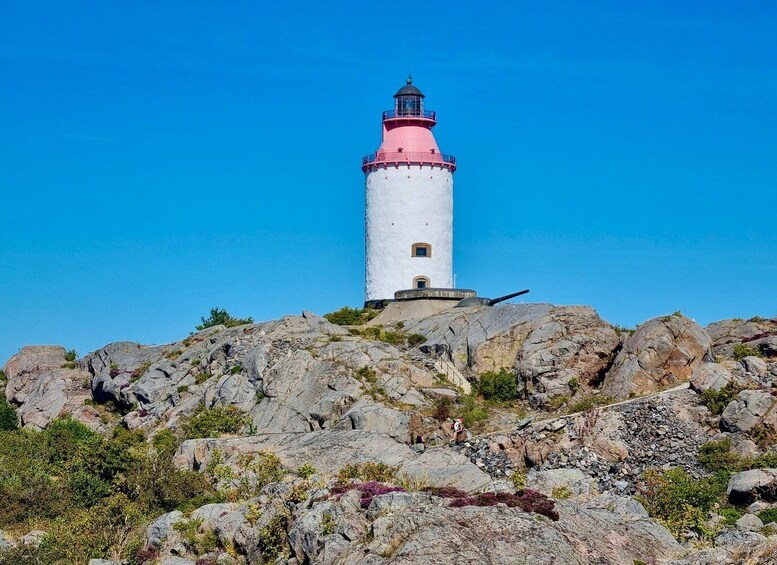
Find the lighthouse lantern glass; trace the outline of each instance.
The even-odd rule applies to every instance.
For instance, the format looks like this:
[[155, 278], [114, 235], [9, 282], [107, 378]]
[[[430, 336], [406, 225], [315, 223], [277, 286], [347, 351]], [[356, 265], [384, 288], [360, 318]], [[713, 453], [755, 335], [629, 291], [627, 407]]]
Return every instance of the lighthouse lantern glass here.
[[396, 110], [398, 117], [418, 117], [422, 116], [422, 97], [415, 95], [402, 95], [397, 97]]

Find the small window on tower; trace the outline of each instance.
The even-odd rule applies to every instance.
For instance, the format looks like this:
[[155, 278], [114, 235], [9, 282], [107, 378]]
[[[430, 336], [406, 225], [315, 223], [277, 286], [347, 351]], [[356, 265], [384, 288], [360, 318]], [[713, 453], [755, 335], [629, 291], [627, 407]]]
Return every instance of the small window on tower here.
[[412, 245], [411, 256], [414, 257], [431, 257], [431, 245], [426, 243], [416, 243]]
[[417, 289], [424, 289], [429, 287], [430, 282], [428, 278], [426, 277], [415, 277], [413, 283], [413, 287]]

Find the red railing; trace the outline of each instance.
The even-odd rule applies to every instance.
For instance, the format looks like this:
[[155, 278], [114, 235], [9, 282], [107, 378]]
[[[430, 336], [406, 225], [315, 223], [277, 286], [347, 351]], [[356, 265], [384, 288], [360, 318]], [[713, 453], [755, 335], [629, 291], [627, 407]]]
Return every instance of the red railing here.
[[437, 165], [454, 170], [456, 166], [456, 158], [452, 155], [439, 153], [423, 152], [379, 152], [363, 157], [363, 164], [362, 168], [365, 169], [373, 165], [380, 164], [398, 164]]

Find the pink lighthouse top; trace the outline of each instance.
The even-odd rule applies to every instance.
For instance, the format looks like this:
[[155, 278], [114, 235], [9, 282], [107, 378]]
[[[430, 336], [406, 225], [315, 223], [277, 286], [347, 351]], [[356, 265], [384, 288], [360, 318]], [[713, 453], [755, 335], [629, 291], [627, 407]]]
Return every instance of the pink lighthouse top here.
[[412, 85], [412, 77], [408, 77], [406, 85], [395, 94], [395, 110], [383, 112], [382, 143], [378, 151], [363, 158], [362, 170], [366, 172], [381, 167], [404, 164], [437, 166], [455, 171], [455, 157], [441, 153], [431, 131], [436, 123], [436, 112], [424, 110], [423, 105], [424, 96], [418, 88]]

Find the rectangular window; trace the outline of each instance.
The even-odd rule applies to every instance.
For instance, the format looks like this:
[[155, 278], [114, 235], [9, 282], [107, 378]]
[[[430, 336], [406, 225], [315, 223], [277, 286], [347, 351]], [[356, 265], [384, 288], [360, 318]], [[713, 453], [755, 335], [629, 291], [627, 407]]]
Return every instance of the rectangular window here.
[[420, 246], [416, 248], [416, 256], [422, 257], [426, 257], [429, 250], [425, 247]]

